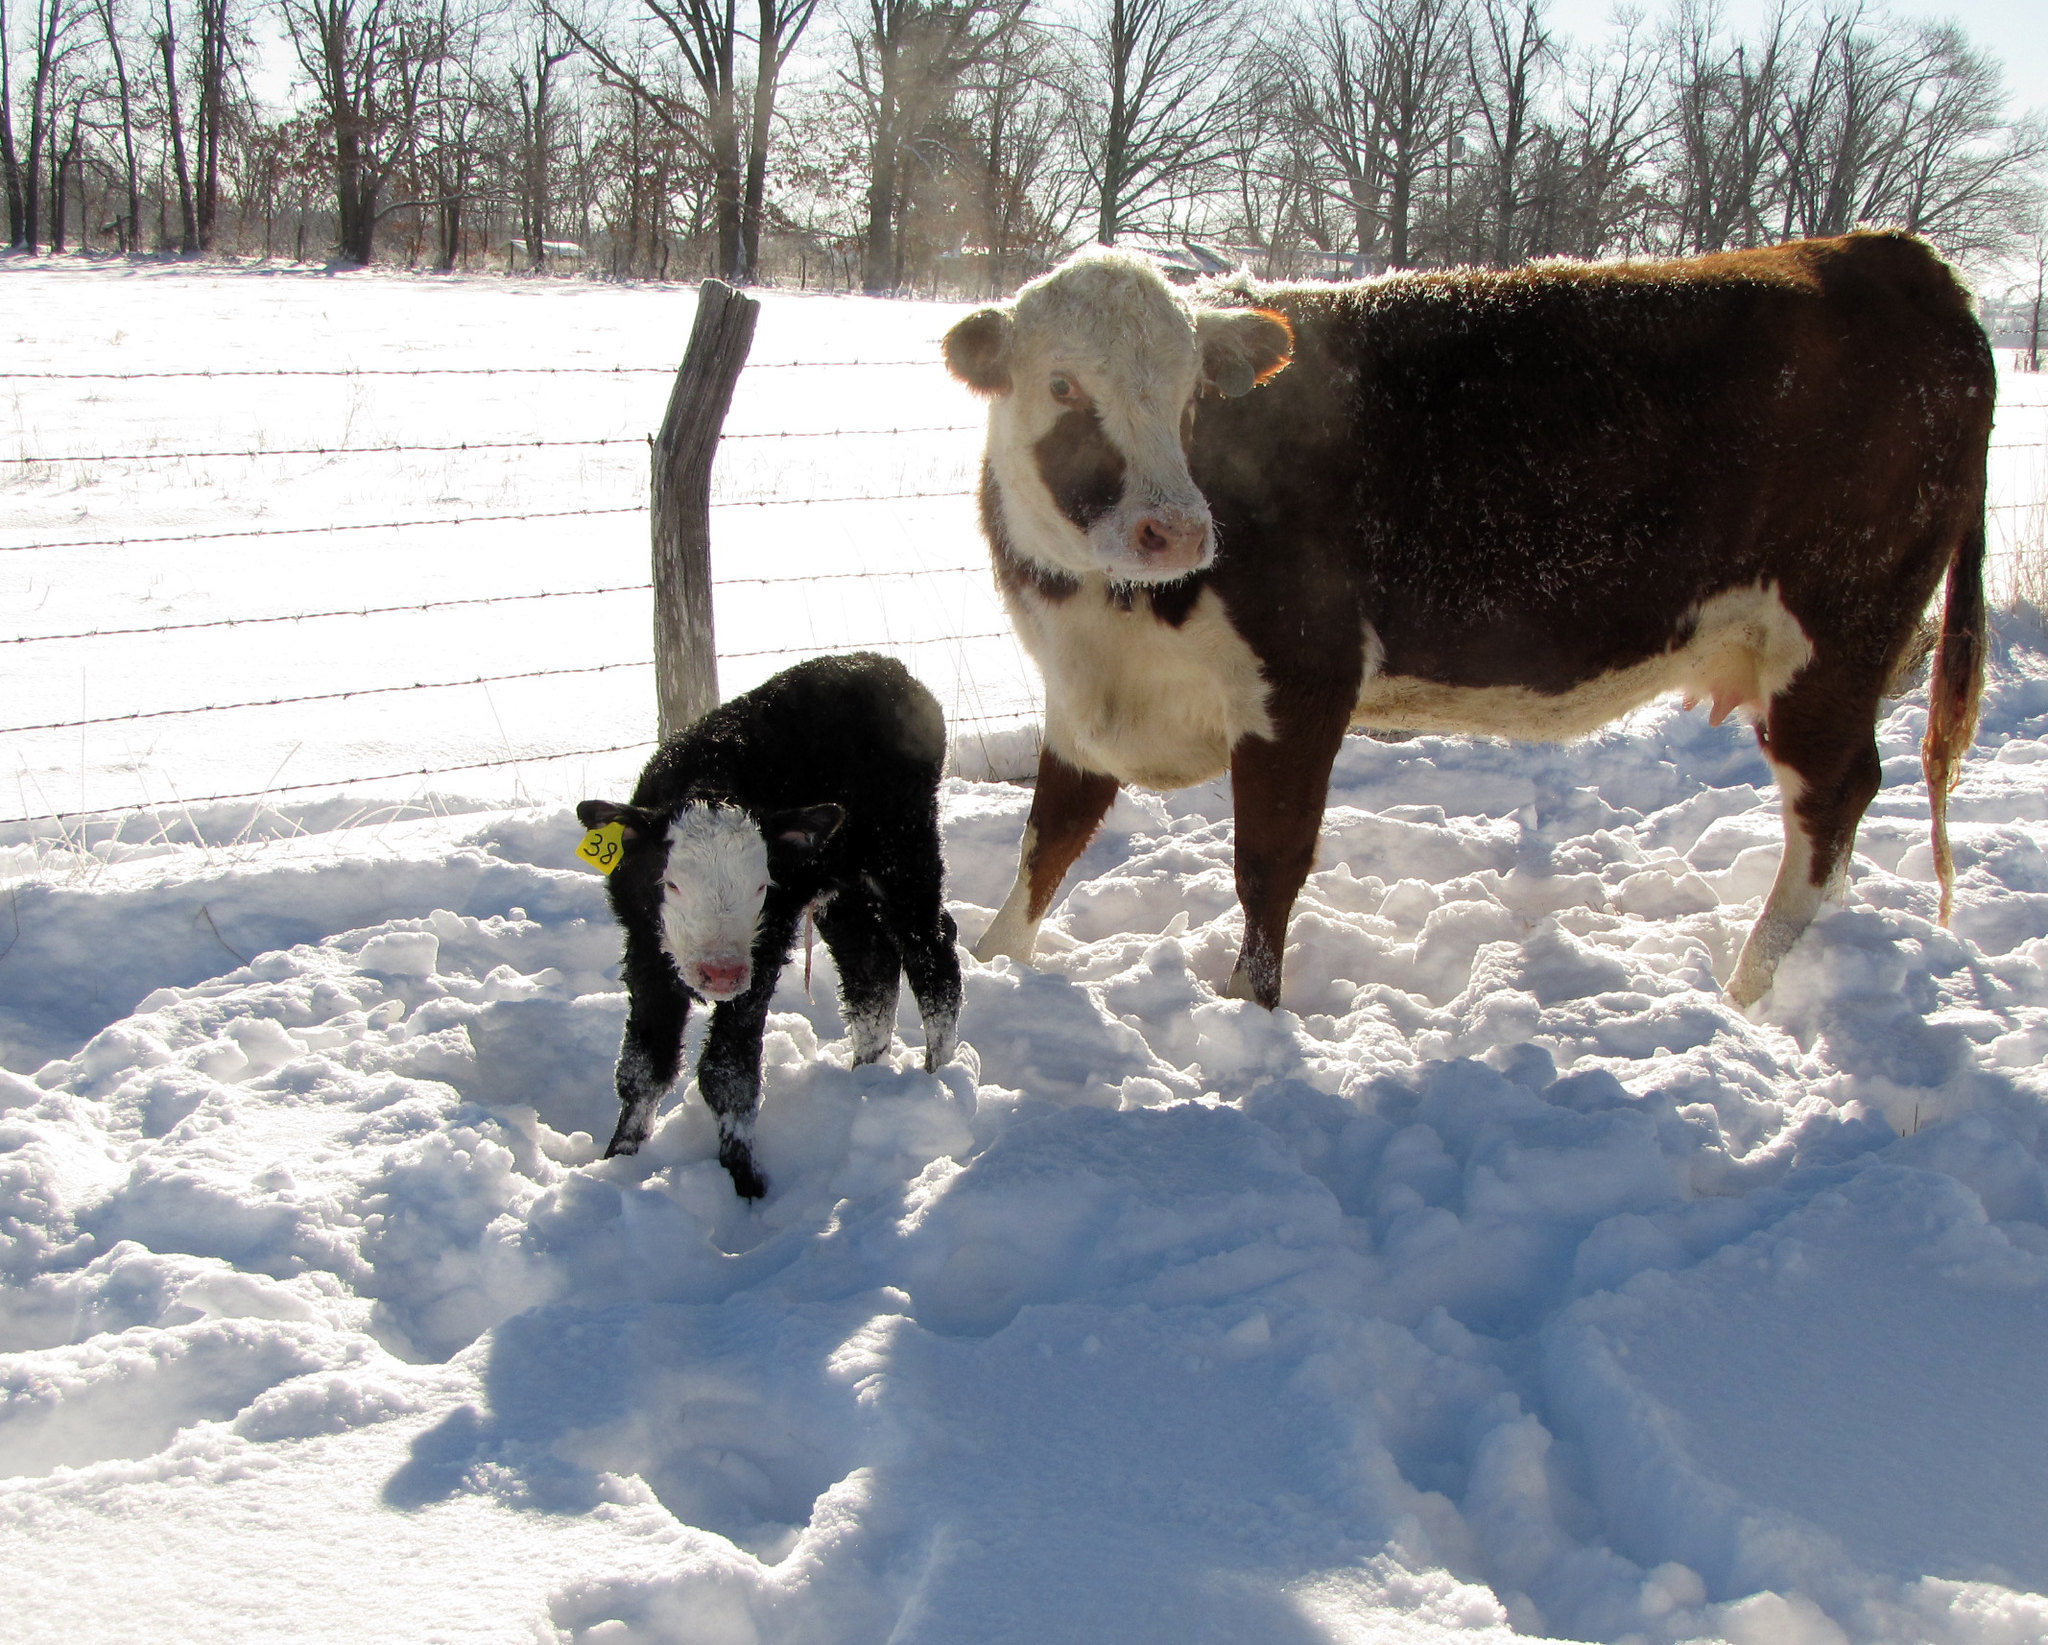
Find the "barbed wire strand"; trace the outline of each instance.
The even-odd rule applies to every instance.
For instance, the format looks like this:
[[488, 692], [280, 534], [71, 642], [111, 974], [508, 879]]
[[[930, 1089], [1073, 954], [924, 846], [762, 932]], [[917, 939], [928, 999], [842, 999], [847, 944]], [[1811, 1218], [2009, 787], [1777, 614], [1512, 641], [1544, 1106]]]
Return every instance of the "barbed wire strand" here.
[[604, 508], [559, 510], [493, 515], [450, 516], [430, 519], [337, 524], [144, 537], [66, 540], [37, 543], [0, 545], [0, 552], [18, 552], [39, 549], [105, 548], [290, 537], [372, 531], [611, 516], [645, 513], [645, 503]]
[[[63, 731], [157, 719], [346, 700], [361, 697], [454, 689], [526, 680], [586, 675], [654, 666], [653, 658], [581, 666], [532, 670], [443, 681], [353, 688], [339, 691], [141, 711], [77, 719], [0, 727], [0, 735]], [[929, 639], [889, 639], [848, 642], [840, 649], [860, 650], [955, 643], [1005, 637], [1008, 629], [971, 634], [937, 636]], [[763, 650], [721, 653], [721, 660], [746, 660], [766, 657], [814, 655], [815, 648], [771, 648]]]
[[365, 617], [433, 611], [471, 606], [505, 604], [650, 591], [650, 582], [596, 588], [475, 597], [384, 606], [205, 620], [194, 622], [59, 633], [0, 637], [0, 646], [188, 632], [199, 630], [302, 622], [342, 617]]
[[[129, 816], [149, 811], [249, 800], [265, 800], [275, 795], [354, 787], [370, 783], [453, 775], [466, 772], [630, 752], [656, 746], [653, 738], [634, 742], [553, 753], [530, 754], [460, 764], [291, 784], [275, 784], [256, 790], [110, 807], [82, 809], [0, 818], [0, 828], [95, 817]], [[973, 725], [1025, 726], [1041, 711], [1032, 706], [1009, 713], [956, 717], [948, 721], [951, 728]], [[776, 654], [814, 654], [793, 652]]]
[[252, 799], [262, 800], [277, 794], [344, 788], [407, 778], [425, 778], [525, 764], [535, 764], [630, 751], [655, 746], [652, 739], [629, 743], [550, 754], [530, 754], [442, 767], [426, 768], [291, 784], [276, 784], [257, 790], [111, 807], [93, 808], [0, 818], [0, 827], [77, 818], [125, 815], [171, 807], [179, 808]]
[[[449, 609], [652, 591], [649, 581], [595, 588], [474, 597], [370, 607], [362, 607], [60, 633], [0, 636], [0, 645], [20, 645], [179, 633], [210, 629], [295, 623], [340, 618], [422, 613]], [[716, 579], [713, 588], [798, 586], [822, 582], [895, 579], [947, 575], [979, 575], [989, 573], [987, 562], [970, 564], [868, 571], [784, 575], [779, 577]]]
[[[526, 680], [576, 676], [655, 666], [652, 657], [585, 666], [531, 670], [442, 681], [368, 687], [293, 696], [142, 711], [69, 720], [0, 727], [0, 735], [67, 730], [156, 719], [346, 700], [360, 697], [465, 688]], [[954, 643], [1004, 637], [1008, 629], [971, 634], [937, 636], [929, 639], [890, 639], [847, 642], [845, 648], [855, 650]], [[811, 655], [813, 651], [802, 648], [772, 648], [763, 650], [721, 653], [721, 659], [740, 660], [789, 655]]]
[[[311, 379], [598, 375], [677, 375], [677, 366], [632, 366], [341, 368], [246, 369], [124, 372], [0, 372], [0, 381], [144, 381], [238, 379]], [[749, 363], [745, 370], [943, 367], [943, 360], [935, 348], [932, 356], [914, 359], [878, 360], [761, 361]]]
[[534, 670], [445, 681], [370, 687], [295, 696], [143, 711], [47, 723], [0, 727], [0, 735], [78, 729], [93, 726], [130, 723], [145, 720], [344, 700], [359, 697], [483, 686], [511, 681], [601, 673], [627, 668], [653, 667], [652, 658], [598, 665]]
[[[625, 446], [644, 448], [651, 442], [647, 436], [622, 436], [572, 440], [473, 441], [445, 444], [237, 449], [174, 452], [70, 453], [0, 457], [0, 465], [28, 466], [305, 457], [350, 457], [374, 455], [437, 454], [518, 450], [583, 449]], [[747, 431], [720, 434], [720, 441], [838, 439], [980, 432], [982, 424], [952, 424], [870, 429], [840, 429], [805, 431]]]
[[[0, 544], [0, 552], [148, 546], [363, 532], [614, 516], [646, 513], [646, 503], [610, 507], [340, 524], [142, 537], [62, 540], [20, 544]], [[822, 506], [965, 498], [977, 495], [971, 488], [875, 495], [713, 500], [712, 509]]]
[[1004, 629], [967, 634], [949, 634], [924, 639], [893, 637], [861, 641], [848, 641], [828, 647], [789, 647], [741, 652], [719, 652], [719, 661], [754, 659], [785, 656], [806, 657], [832, 651], [877, 650], [905, 647], [942, 645], [1011, 637], [1014, 630]]

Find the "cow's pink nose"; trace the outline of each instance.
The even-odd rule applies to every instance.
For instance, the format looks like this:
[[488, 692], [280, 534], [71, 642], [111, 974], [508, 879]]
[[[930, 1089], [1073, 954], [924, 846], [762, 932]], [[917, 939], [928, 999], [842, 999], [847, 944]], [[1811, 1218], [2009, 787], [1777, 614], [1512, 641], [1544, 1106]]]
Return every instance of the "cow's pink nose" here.
[[1207, 538], [1207, 522], [1182, 516], [1147, 515], [1132, 528], [1132, 547], [1139, 557], [1163, 569], [1192, 569], [1198, 562]]
[[728, 996], [738, 993], [747, 983], [750, 967], [745, 961], [704, 961], [695, 966], [701, 991], [715, 995]]

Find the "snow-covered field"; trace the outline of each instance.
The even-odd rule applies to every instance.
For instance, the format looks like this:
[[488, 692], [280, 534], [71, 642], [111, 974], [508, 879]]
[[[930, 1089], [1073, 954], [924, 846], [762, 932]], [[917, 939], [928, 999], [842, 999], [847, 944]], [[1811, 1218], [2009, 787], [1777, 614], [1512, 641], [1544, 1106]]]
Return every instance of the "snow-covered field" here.
[[[570, 798], [631, 776], [647, 753], [562, 760], [564, 752], [645, 743], [654, 735], [645, 436], [658, 425], [694, 319], [694, 288], [337, 276], [290, 270], [219, 273], [44, 261], [0, 272], [0, 325], [8, 373], [333, 372], [331, 376], [0, 378], [0, 459], [0, 495], [0, 582], [14, 635], [115, 635], [0, 646], [1, 727], [58, 726], [6, 736], [0, 819], [259, 791], [303, 794], [336, 781], [507, 760], [500, 768], [370, 785], [363, 797]], [[979, 406], [944, 373], [937, 342], [958, 308], [770, 293], [731, 412], [715, 479], [715, 570], [721, 685], [731, 695], [812, 650], [886, 644], [934, 686], [974, 760], [1036, 706], [1036, 684], [994, 598], [969, 492], [979, 458]], [[391, 693], [167, 718], [160, 711], [364, 691]], [[442, 602], [544, 593], [569, 597], [450, 607]], [[578, 669], [603, 671], [463, 685], [483, 677]], [[334, 452], [358, 454], [163, 457], [169, 453]], [[185, 627], [333, 611], [307, 621]], [[512, 449], [420, 450], [508, 442]]]
[[[0, 833], [0, 1540], [9, 1640], [660, 1641], [680, 1645], [1440, 1641], [1454, 1636], [2013, 1645], [2048, 1637], [2048, 638], [2016, 626], [2002, 634], [1979, 741], [1954, 807], [1961, 879], [1953, 933], [1936, 928], [1913, 698], [1893, 706], [1849, 906], [1823, 915], [1752, 1022], [1716, 991], [1776, 862], [1777, 807], [1748, 736], [1665, 705], [1562, 750], [1443, 738], [1346, 745], [1277, 1014], [1216, 997], [1236, 944], [1225, 789], [1121, 800], [1048, 928], [1042, 969], [968, 965], [961, 1059], [933, 1080], [904, 1043], [890, 1066], [848, 1070], [826, 955], [786, 973], [769, 1040], [761, 1206], [734, 1199], [695, 1097], [676, 1101], [639, 1157], [599, 1164], [622, 1001], [600, 881], [570, 864], [575, 794], [621, 790], [637, 757], [522, 767], [526, 806], [448, 779], [435, 816], [365, 809], [361, 796], [164, 811], [87, 851]], [[178, 369], [202, 349], [270, 365], [315, 334], [365, 366], [427, 351], [614, 364], [672, 360], [688, 327], [684, 292], [26, 267], [0, 272], [15, 369]], [[644, 572], [638, 519], [521, 535], [473, 525], [433, 542], [306, 538], [265, 549], [0, 552], [12, 632], [36, 633], [633, 580]], [[114, 711], [645, 655], [644, 595], [436, 614], [112, 641], [54, 671], [2, 646], [6, 725], [72, 717]], [[7, 775], [34, 809], [266, 787], [264, 763], [302, 739], [310, 778], [645, 737], [645, 671], [618, 670], [464, 720], [463, 692], [261, 712], [282, 726], [6, 738]], [[5, 542], [411, 517], [637, 501], [642, 457], [628, 447], [358, 491], [343, 462], [193, 467], [168, 499], [130, 469], [36, 468], [6, 485]], [[59, 422], [35, 421], [37, 385], [9, 383], [20, 441], [50, 453], [247, 438], [313, 444], [645, 431], [663, 388], [656, 376], [489, 387], [288, 424], [309, 384], [212, 383], [186, 423], [84, 383]], [[720, 576], [971, 563], [964, 503], [723, 513]], [[957, 310], [771, 295], [756, 359], [909, 359]], [[962, 484], [971, 434], [804, 456], [808, 469], [730, 465], [720, 485], [848, 495]], [[944, 795], [955, 914], [974, 933], [1007, 887], [1028, 792], [956, 777]], [[753, 426], [910, 427], [969, 420], [943, 375], [889, 366], [832, 406], [788, 396]], [[1029, 702], [1008, 641], [908, 654], [934, 685]], [[981, 582], [897, 578], [918, 638], [1000, 625]], [[801, 643], [838, 610], [822, 584], [721, 624], [732, 652]], [[2041, 439], [2039, 384], [2013, 381], [1999, 439]], [[863, 608], [822, 641], [880, 638]]]

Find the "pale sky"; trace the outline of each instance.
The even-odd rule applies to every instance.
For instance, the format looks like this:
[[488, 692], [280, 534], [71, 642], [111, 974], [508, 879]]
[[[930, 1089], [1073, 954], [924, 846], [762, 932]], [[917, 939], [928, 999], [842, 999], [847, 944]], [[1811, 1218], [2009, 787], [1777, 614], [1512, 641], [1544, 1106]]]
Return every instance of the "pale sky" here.
[[[1954, 0], [1948, 4], [1893, 0], [1886, 8], [1896, 16], [1952, 19], [1961, 25], [1975, 46], [1988, 50], [2002, 62], [2014, 108], [2048, 113], [2048, 9], [2041, 0]], [[1578, 42], [1590, 42], [1603, 33], [1614, 9], [1614, 0], [1550, 0], [1548, 15], [1556, 30]], [[1723, 0], [1729, 30], [1743, 34], [1753, 33], [1770, 8], [1773, 0]], [[1653, 24], [1669, 13], [1668, 0], [1645, 0], [1640, 6]]]

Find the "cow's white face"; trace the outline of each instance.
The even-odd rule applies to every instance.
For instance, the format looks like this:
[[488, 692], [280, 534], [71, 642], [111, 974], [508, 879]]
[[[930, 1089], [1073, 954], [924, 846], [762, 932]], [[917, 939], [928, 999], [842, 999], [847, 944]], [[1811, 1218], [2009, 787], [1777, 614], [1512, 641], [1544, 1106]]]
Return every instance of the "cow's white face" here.
[[685, 984], [712, 1002], [725, 1001], [746, 992], [752, 981], [752, 950], [770, 877], [767, 845], [755, 820], [740, 808], [692, 802], [681, 807], [670, 820], [660, 887], [661, 942]]
[[1128, 583], [1159, 583], [1204, 569], [1216, 555], [1212, 518], [1186, 464], [1197, 398], [1203, 391], [1242, 395], [1287, 364], [1292, 339], [1284, 320], [1254, 309], [1192, 311], [1147, 259], [1097, 246], [1021, 290], [1011, 309], [984, 310], [960, 322], [945, 340], [946, 359], [954, 374], [991, 400], [987, 458], [1012, 548], [1051, 571]]

